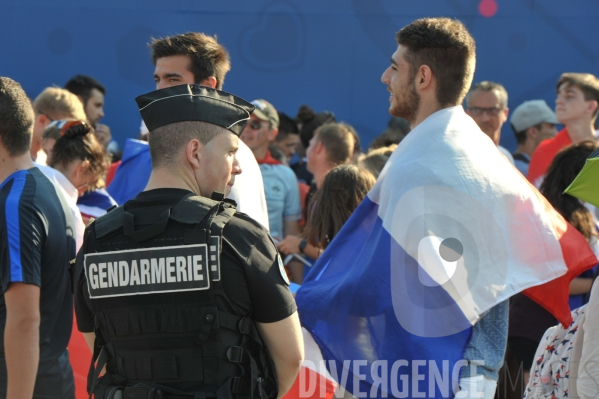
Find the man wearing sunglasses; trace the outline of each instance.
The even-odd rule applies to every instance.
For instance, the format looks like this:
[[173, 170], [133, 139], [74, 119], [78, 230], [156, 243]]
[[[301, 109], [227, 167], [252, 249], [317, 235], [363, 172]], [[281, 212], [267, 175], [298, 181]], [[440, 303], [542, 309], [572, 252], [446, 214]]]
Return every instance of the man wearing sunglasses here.
[[513, 158], [509, 151], [503, 147], [499, 145], [502, 125], [507, 121], [509, 112], [508, 105], [508, 95], [506, 89], [500, 84], [488, 81], [483, 81], [473, 85], [466, 97], [466, 113], [471, 116], [483, 132], [490, 137], [501, 153], [514, 165]]
[[301, 217], [301, 206], [297, 179], [294, 173], [290, 168], [274, 158], [269, 151], [269, 144], [273, 142], [278, 134], [279, 116], [273, 105], [264, 100], [255, 100], [251, 103], [256, 107], [242, 133], [240, 138], [252, 151], [260, 167], [264, 184], [271, 236], [281, 240], [289, 234], [296, 235], [300, 234], [299, 221]]

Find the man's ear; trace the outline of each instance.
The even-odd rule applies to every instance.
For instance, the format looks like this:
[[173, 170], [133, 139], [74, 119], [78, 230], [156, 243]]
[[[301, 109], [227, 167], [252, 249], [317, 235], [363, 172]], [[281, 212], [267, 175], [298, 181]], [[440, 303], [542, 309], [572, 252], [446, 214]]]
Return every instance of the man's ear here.
[[49, 117], [42, 113], [41, 113], [37, 116], [36, 120], [40, 125], [45, 126], [46, 126], [53, 121], [49, 118]]
[[325, 150], [325, 148], [323, 144], [319, 141], [316, 146], [315, 151], [315, 152], [319, 154], [323, 151]]
[[217, 80], [214, 76], [210, 76], [206, 78], [199, 82], [199, 86], [200, 85], [216, 89], [217, 81]]
[[592, 115], [594, 115], [596, 110], [599, 105], [599, 103], [595, 100], [591, 100], [593, 101], [589, 101], [588, 109], [590, 110]]
[[279, 130], [275, 128], [274, 128], [270, 130], [269, 141], [270, 143], [274, 142], [279, 132]]
[[90, 165], [90, 161], [86, 159], [86, 160], [81, 161], [75, 168], [73, 172], [76, 178], [80, 177], [85, 175], [89, 169]]
[[196, 139], [191, 139], [185, 147], [185, 157], [188, 163], [190, 163], [194, 169], [199, 169], [201, 164], [205, 147], [200, 141]]
[[417, 82], [415, 82], [417, 90], [424, 90], [430, 88], [431, 84], [433, 83], [434, 79], [432, 71], [428, 65], [421, 65], [415, 78]]
[[535, 141], [539, 132], [538, 131], [533, 125], [526, 130], [526, 137], [531, 139], [531, 140]]

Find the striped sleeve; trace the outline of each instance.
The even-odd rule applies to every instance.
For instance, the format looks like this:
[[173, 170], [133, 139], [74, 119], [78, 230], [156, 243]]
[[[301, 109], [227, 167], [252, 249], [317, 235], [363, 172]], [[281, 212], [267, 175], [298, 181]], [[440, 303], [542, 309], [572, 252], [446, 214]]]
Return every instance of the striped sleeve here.
[[41, 254], [46, 235], [43, 218], [34, 203], [33, 198], [35, 191], [35, 182], [28, 173], [17, 173], [10, 183], [9, 191], [5, 201], [4, 212], [4, 235], [6, 242], [0, 249], [3, 261], [0, 278], [2, 283], [2, 292], [7, 291], [9, 283], [20, 282], [41, 286]]

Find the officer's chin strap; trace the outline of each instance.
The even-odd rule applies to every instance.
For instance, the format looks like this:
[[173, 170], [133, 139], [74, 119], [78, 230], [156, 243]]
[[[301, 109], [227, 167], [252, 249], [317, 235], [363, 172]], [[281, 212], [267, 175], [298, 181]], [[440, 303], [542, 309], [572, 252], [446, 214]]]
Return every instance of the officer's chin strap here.
[[218, 192], [214, 191], [211, 196], [211, 199], [215, 201], [223, 201], [225, 197], [223, 193]]

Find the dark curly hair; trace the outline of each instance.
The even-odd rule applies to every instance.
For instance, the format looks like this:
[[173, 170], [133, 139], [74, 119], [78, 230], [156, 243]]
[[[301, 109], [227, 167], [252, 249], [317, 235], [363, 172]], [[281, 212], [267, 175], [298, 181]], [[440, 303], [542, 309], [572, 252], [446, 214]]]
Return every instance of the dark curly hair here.
[[447, 18], [423, 18], [415, 21], [401, 29], [396, 35], [396, 40], [398, 44], [407, 48], [405, 58], [410, 66], [410, 79], [414, 78], [420, 66], [427, 65], [431, 70], [436, 79], [437, 85], [436, 91], [438, 103], [442, 106], [449, 106], [456, 105], [461, 103], [472, 81], [475, 67], [475, 44], [474, 40], [465, 27], [460, 21]]
[[213, 37], [202, 33], [192, 32], [185, 33], [163, 38], [153, 38], [149, 45], [154, 65], [161, 58], [178, 55], [187, 55], [190, 59], [190, 72], [194, 74], [195, 83], [199, 83], [203, 80], [211, 76], [215, 76], [217, 83], [215, 88], [222, 90], [226, 74], [230, 69], [230, 61], [228, 52], [222, 45], [218, 43], [216, 35]]
[[59, 121], [63, 122], [62, 126], [53, 124], [46, 129], [43, 136], [45, 138], [55, 138], [56, 142], [52, 150], [52, 155], [47, 164], [52, 167], [59, 165], [66, 167], [72, 162], [78, 160], [89, 161], [88, 171], [94, 176], [94, 181], [88, 186], [88, 190], [104, 187], [104, 175], [110, 163], [109, 157], [106, 153], [104, 148], [97, 140], [93, 132], [93, 128], [87, 123], [83, 121]]
[[335, 116], [332, 112], [327, 111], [317, 114], [313, 111], [313, 109], [306, 105], [302, 105], [299, 110], [295, 120], [298, 125], [302, 125], [299, 131], [300, 136], [300, 140], [304, 148], [308, 147], [316, 129], [325, 124], [334, 122], [336, 121]]
[[599, 148], [599, 142], [588, 140], [567, 147], [557, 154], [550, 166], [545, 178], [540, 188], [540, 192], [544, 195], [550, 204], [574, 227], [589, 241], [593, 237], [597, 236], [596, 230], [592, 214], [580, 200], [568, 194], [564, 194], [564, 190], [571, 184], [582, 169], [588, 157]]

